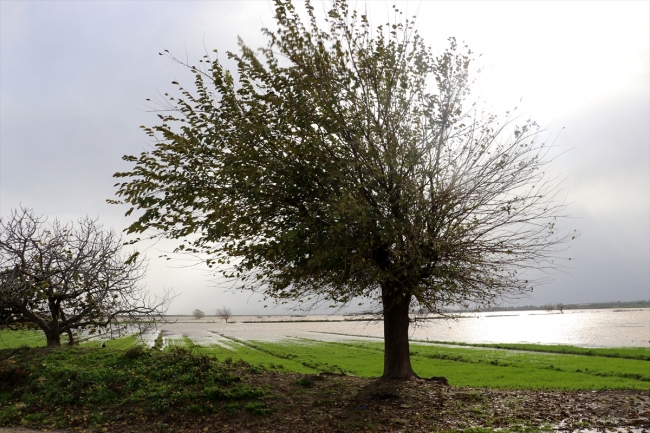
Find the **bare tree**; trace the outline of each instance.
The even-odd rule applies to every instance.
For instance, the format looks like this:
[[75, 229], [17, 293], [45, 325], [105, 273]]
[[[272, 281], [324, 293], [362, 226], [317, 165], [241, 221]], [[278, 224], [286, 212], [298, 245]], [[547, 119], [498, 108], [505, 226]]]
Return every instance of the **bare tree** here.
[[73, 344], [81, 333], [120, 335], [130, 327], [148, 328], [163, 320], [170, 298], [168, 293], [162, 298], [151, 297], [141, 284], [146, 272], [146, 263], [135, 260], [137, 253], [125, 257], [122, 250], [124, 242], [111, 230], [106, 230], [94, 220], [87, 217], [74, 224], [64, 224], [57, 220], [48, 225], [45, 218], [35, 215], [31, 209], [22, 208], [12, 211], [7, 219], [0, 218], [0, 329], [15, 329], [27, 326], [37, 327], [44, 332], [48, 346], [59, 346], [61, 334], [67, 334], [69, 344]]
[[195, 309], [192, 314], [194, 318], [198, 320], [199, 319], [203, 319], [201, 318], [205, 317], [205, 313], [202, 310], [198, 309]]
[[228, 308], [226, 307], [222, 307], [224, 308], [218, 308], [216, 311], [216, 315], [227, 322], [228, 324], [228, 321], [232, 315], [232, 311]]

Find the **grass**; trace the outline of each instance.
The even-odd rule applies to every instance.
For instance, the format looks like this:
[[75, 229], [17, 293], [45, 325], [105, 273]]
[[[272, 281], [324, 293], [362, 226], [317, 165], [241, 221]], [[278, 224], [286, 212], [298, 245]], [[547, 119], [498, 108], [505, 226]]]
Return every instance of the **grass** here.
[[[597, 355], [585, 356], [562, 353], [525, 352], [506, 349], [478, 349], [411, 344], [411, 359], [414, 370], [422, 377], [445, 376], [452, 385], [459, 386], [504, 389], [567, 390], [628, 389], [650, 390], [650, 362], [637, 359]], [[383, 343], [351, 342], [326, 342], [298, 339], [279, 342], [234, 342], [230, 350], [216, 345], [199, 349], [202, 353], [242, 360], [271, 369], [280, 367], [286, 371], [305, 373], [328, 371], [364, 377], [379, 377], [383, 368]], [[622, 349], [620, 353], [624, 353], [629, 349]]]
[[[0, 349], [9, 349], [23, 347], [37, 348], [46, 346], [46, 340], [42, 331], [38, 330], [12, 331], [4, 330], [0, 332]], [[133, 336], [121, 338], [106, 341], [107, 346], [116, 349], [124, 349], [139, 343], [138, 339]], [[102, 342], [98, 340], [85, 340], [82, 344], [88, 347], [97, 347], [101, 346]], [[67, 341], [67, 335], [63, 335], [61, 338], [62, 345], [65, 345]]]
[[27, 330], [23, 331], [0, 331], [0, 348], [15, 348], [23, 346], [34, 347], [45, 346], [46, 342], [45, 335], [40, 331]]
[[[0, 337], [0, 426], [21, 425], [43, 428], [65, 428], [120, 432], [141, 431], [307, 431], [314, 432], [339, 431], [463, 431], [475, 433], [498, 431], [533, 431], [568, 418], [590, 426], [619, 409], [628, 414], [633, 407], [637, 414], [650, 413], [650, 362], [631, 355], [644, 355], [644, 349], [613, 349], [605, 353], [573, 354], [568, 351], [580, 348], [533, 346], [507, 348], [439, 346], [413, 343], [410, 356], [415, 370], [421, 377], [446, 376], [453, 387], [445, 388], [431, 382], [375, 381], [369, 378], [382, 375], [383, 343], [362, 341], [328, 342], [294, 338], [276, 342], [242, 341], [224, 336], [222, 345], [198, 346], [188, 337], [167, 340], [164, 349], [162, 334], [152, 349], [145, 348], [134, 336], [108, 341], [103, 349], [99, 341], [90, 341], [79, 346], [57, 348], [23, 347], [44, 345], [33, 332]], [[318, 372], [345, 373], [324, 376]], [[600, 414], [594, 404], [604, 405]]]
[[[452, 385], [501, 389], [572, 390], [627, 389], [650, 390], [650, 348], [591, 349], [556, 345], [552, 346], [525, 344], [472, 345], [453, 343], [454, 347], [413, 342], [411, 346], [411, 359], [414, 370], [422, 377], [445, 376]], [[240, 361], [266, 369], [304, 374], [328, 372], [364, 377], [379, 377], [383, 369], [383, 342], [326, 342], [296, 338], [275, 342], [245, 341], [224, 337], [224, 345], [198, 346], [187, 336], [180, 339], [167, 341], [167, 349], [184, 348], [198, 354], [222, 360]], [[11, 333], [0, 333], [0, 347], [14, 348], [21, 345], [36, 346], [44, 343], [35, 332]], [[135, 336], [107, 341], [107, 349], [124, 350], [139, 343]], [[161, 349], [163, 335], [159, 335], [154, 348]], [[100, 342], [92, 341], [84, 344], [91, 347], [99, 346]]]
[[240, 383], [244, 375], [253, 374], [259, 369], [246, 363], [221, 362], [177, 347], [164, 351], [144, 349], [132, 336], [111, 342], [103, 349], [93, 345], [50, 350], [25, 348], [0, 350], [0, 420], [6, 425], [31, 422], [58, 427], [88, 424], [99, 426], [108, 421], [101, 413], [119, 408], [130, 408], [119, 417], [131, 417], [133, 412], [164, 414], [191, 407], [200, 415], [205, 411], [217, 412], [227, 410], [226, 404], [259, 403], [250, 407], [259, 412], [266, 406], [259, 400], [268, 393], [264, 388]]
[[478, 344], [436, 341], [430, 341], [430, 343], [434, 343], [446, 345], [452, 345], [472, 347], [487, 348], [528, 351], [550, 353], [573, 354], [578, 355], [610, 357], [617, 358], [636, 359], [650, 361], [650, 348], [637, 347], [615, 348], [587, 348], [565, 345], [550, 345], [528, 344]]

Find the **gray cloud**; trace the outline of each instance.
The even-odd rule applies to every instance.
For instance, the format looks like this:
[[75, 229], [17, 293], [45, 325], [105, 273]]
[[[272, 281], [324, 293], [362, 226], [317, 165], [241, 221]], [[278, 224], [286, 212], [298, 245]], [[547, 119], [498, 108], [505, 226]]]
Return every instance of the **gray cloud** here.
[[[521, 108], [550, 124], [551, 135], [566, 127], [557, 142], [561, 150], [573, 149], [557, 159], [556, 169], [565, 175], [573, 219], [566, 224], [583, 232], [567, 254], [573, 258], [571, 275], [558, 274], [553, 283], [534, 292], [534, 299], [522, 302], [582, 302], [647, 298], [650, 294], [650, 238], [649, 83], [647, 3], [578, 3], [485, 3], [399, 2], [401, 8], [419, 12], [418, 27], [436, 52], [446, 47], [446, 37], [454, 35], [485, 55], [476, 63], [488, 67], [479, 91], [500, 110], [526, 97]], [[112, 173], [129, 168], [120, 160], [123, 154], [137, 154], [151, 145], [138, 126], [155, 124], [156, 117], [146, 111], [145, 99], [172, 89], [172, 79], [188, 84], [193, 80], [188, 71], [157, 55], [163, 48], [194, 61], [215, 47], [223, 60], [225, 50], [235, 50], [238, 34], [253, 48], [264, 44], [259, 28], [272, 24], [269, 2], [18, 2], [0, 2], [0, 214], [5, 215], [20, 203], [48, 215], [69, 219], [90, 215], [121, 231], [128, 223], [122, 208], [104, 203], [114, 194]], [[203, 270], [169, 268], [157, 255], [174, 247], [171, 241], [148, 248], [150, 260], [149, 284], [154, 292], [170, 286], [184, 293], [172, 304], [172, 312], [188, 313], [196, 307], [230, 305], [236, 313], [260, 314], [265, 311], [251, 294], [224, 294], [215, 288]], [[384, 20], [390, 3], [368, 2], [371, 15], [376, 23]]]

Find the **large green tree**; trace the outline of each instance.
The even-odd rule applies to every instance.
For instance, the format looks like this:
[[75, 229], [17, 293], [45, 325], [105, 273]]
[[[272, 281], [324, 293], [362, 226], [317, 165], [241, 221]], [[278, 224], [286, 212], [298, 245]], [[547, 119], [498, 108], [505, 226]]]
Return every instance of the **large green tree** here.
[[449, 48], [436, 58], [414, 29], [414, 24], [395, 10], [396, 22], [373, 28], [367, 16], [351, 11], [345, 0], [335, 0], [321, 22], [308, 1], [304, 21], [289, 0], [275, 0], [277, 30], [263, 30], [270, 43], [257, 52], [240, 43], [241, 52], [227, 54], [238, 66], [234, 74], [206, 55], [197, 66], [186, 64], [196, 76], [193, 92], [179, 85], [179, 96], [162, 100], [159, 125], [143, 129], [156, 140], [152, 151], [123, 158], [134, 164], [132, 171], [117, 173], [119, 203], [129, 203], [138, 216], [128, 229], [132, 234], [152, 230], [154, 234], [184, 240], [177, 250], [203, 254], [207, 265], [238, 281], [241, 288], [257, 290], [278, 300], [348, 302], [357, 296], [377, 301], [384, 319], [385, 350], [384, 378], [402, 378], [414, 376], [409, 357], [408, 333], [412, 310], [440, 312], [448, 305], [486, 304], [528, 292], [531, 286], [520, 271], [547, 266], [566, 236], [554, 234], [554, 220], [563, 204], [553, 204], [557, 190], [543, 170], [548, 162], [544, 145], [535, 143], [535, 124], [526, 123], [517, 129], [505, 118], [484, 115], [462, 105], [469, 92], [468, 79], [471, 52], [451, 39]]

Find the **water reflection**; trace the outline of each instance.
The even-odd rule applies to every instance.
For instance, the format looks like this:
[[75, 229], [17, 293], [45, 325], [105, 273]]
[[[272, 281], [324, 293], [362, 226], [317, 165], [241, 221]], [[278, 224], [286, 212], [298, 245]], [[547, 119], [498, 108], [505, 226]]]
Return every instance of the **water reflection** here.
[[[599, 310], [569, 310], [562, 314], [539, 311], [506, 312], [463, 314], [458, 320], [426, 320], [411, 329], [411, 340], [448, 341], [471, 343], [519, 343], [564, 344], [586, 347], [650, 347], [650, 309], [603, 309]], [[235, 323], [225, 323], [212, 316], [199, 320], [188, 317], [176, 317], [177, 322], [162, 327], [164, 341], [188, 337], [198, 344], [231, 344], [220, 335], [243, 340], [263, 340], [270, 341], [293, 337], [332, 341], [363, 337], [370, 338], [383, 338], [383, 325], [379, 322], [342, 321], [347, 317], [339, 316], [311, 316], [298, 318], [289, 316], [235, 316]], [[301, 321], [306, 320], [330, 320], [326, 322]], [[244, 323], [254, 321], [262, 323]]]

